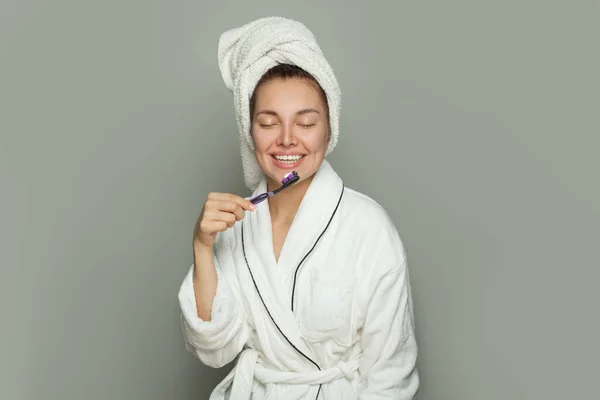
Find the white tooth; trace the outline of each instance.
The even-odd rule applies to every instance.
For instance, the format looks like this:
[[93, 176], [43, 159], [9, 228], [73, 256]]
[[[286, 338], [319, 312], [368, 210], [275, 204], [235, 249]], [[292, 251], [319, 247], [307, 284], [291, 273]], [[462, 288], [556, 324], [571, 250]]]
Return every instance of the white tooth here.
[[278, 155], [274, 157], [280, 161], [294, 162], [297, 161], [303, 157], [300, 155]]

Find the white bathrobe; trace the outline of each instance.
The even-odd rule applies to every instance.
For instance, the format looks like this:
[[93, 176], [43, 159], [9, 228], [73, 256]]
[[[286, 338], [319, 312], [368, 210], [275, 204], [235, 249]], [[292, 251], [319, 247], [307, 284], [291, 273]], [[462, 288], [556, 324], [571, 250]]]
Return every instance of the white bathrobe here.
[[[193, 287], [193, 266], [184, 279], [179, 294], [186, 347], [206, 365], [219, 369], [239, 356], [233, 370], [213, 391], [210, 400], [277, 399], [323, 399], [327, 400], [378, 399], [412, 400], [420, 384], [416, 368], [417, 346], [414, 333], [413, 310], [405, 252], [397, 231], [385, 210], [368, 197], [348, 188], [325, 160], [312, 182], [299, 208], [277, 261], [274, 255], [269, 207], [266, 200], [232, 228], [218, 235], [214, 249], [214, 258], [219, 280], [209, 323], [198, 318]], [[264, 178], [254, 194], [267, 191]]]

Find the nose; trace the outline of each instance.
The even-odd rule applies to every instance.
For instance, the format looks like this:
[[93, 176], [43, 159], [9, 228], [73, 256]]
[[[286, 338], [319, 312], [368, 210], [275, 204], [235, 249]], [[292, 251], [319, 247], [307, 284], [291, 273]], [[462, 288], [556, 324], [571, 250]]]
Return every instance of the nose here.
[[277, 144], [284, 147], [288, 147], [293, 146], [297, 144], [297, 139], [294, 133], [293, 122], [289, 122], [281, 125], [281, 129], [279, 135], [277, 139]]

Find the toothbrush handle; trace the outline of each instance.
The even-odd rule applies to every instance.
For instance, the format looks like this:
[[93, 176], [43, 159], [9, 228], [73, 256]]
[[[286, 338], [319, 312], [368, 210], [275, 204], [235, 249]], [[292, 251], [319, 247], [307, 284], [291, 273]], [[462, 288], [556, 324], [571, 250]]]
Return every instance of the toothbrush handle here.
[[251, 203], [255, 205], [259, 204], [260, 203], [266, 199], [268, 197], [260, 195], [262, 196], [258, 196], [250, 200]]
[[274, 194], [273, 192], [266, 192], [268, 193], [263, 193], [251, 199], [250, 200], [251, 203], [255, 205], [260, 203], [266, 199]]

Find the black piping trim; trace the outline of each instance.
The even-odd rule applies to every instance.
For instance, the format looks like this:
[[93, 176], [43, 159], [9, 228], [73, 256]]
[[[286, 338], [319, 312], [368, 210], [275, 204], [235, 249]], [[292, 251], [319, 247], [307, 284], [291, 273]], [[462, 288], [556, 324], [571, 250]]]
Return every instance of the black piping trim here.
[[291, 300], [291, 307], [292, 313], [294, 310], [294, 300], [295, 292], [297, 277], [299, 270], [302, 264], [315, 248], [323, 235], [324, 235], [331, 223], [333, 218], [337, 211], [341, 202], [344, 192], [344, 186], [342, 186], [342, 191], [336, 206], [326, 226], [315, 242], [313, 246], [303, 258], [298, 265], [295, 272], [294, 276], [292, 293]]
[[[314, 365], [321, 371], [321, 367], [314, 361], [295, 346], [283, 332], [274, 319], [266, 304], [258, 287], [248, 261], [245, 249], [244, 230], [243, 220], [241, 226], [242, 247], [244, 258], [252, 280], [256, 290], [262, 303], [270, 318], [280, 333], [291, 346], [300, 354]], [[342, 186], [342, 190], [337, 204], [326, 226], [317, 239], [312, 247], [300, 262], [295, 271], [293, 285], [291, 303], [292, 312], [294, 311], [293, 307], [295, 290], [298, 272], [300, 267], [316, 246], [330, 225], [340, 205], [344, 192], [344, 186]], [[319, 398], [321, 388], [322, 384], [319, 384], [316, 400]]]
[[321, 370], [320, 366], [309, 357], [297, 348], [287, 337], [282, 331], [278, 325], [275, 321], [273, 317], [265, 303], [261, 293], [257, 285], [251, 269], [248, 262], [246, 255], [245, 248], [244, 234], [243, 228], [244, 226], [242, 221], [241, 229], [242, 241], [242, 247], [246, 264], [250, 273], [252, 279], [255, 287], [263, 305], [269, 316], [281, 334], [292, 347], [320, 370]]

